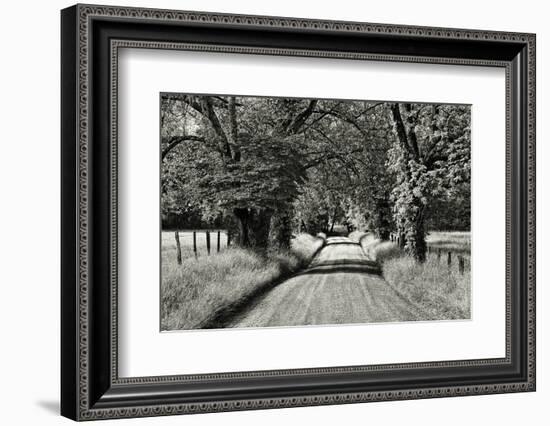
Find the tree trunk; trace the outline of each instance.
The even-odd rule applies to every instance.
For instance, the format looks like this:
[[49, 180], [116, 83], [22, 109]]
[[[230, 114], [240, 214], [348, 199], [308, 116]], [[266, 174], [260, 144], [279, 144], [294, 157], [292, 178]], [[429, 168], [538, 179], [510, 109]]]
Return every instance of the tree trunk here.
[[329, 234], [332, 234], [334, 230], [335, 225], [338, 218], [339, 206], [337, 206], [334, 208], [334, 212], [332, 216], [330, 228], [328, 231]]
[[238, 235], [236, 238], [237, 244], [243, 247], [258, 249], [264, 251], [268, 247], [270, 220], [273, 212], [263, 209], [238, 208], [233, 210], [238, 222]]
[[410, 224], [407, 234], [407, 243], [406, 248], [408, 253], [419, 263], [424, 263], [426, 259], [427, 244], [425, 238], [424, 207], [420, 206], [414, 220]]
[[405, 249], [406, 243], [406, 234], [404, 231], [400, 231], [398, 234], [398, 244], [399, 248], [404, 249]]
[[391, 217], [392, 214], [389, 199], [389, 195], [385, 195], [375, 200], [376, 207], [376, 211], [373, 223], [374, 231], [376, 235], [380, 240], [385, 241], [389, 239], [392, 226]]
[[283, 208], [272, 215], [271, 219], [269, 241], [270, 249], [279, 249], [286, 250], [290, 248], [290, 242], [292, 234], [292, 218], [293, 216], [291, 208]]
[[249, 236], [250, 232], [250, 224], [249, 224], [251, 215], [248, 209], [235, 209], [234, 213], [237, 219], [238, 225], [238, 233], [235, 239], [237, 245], [244, 247], [247, 247], [251, 245]]

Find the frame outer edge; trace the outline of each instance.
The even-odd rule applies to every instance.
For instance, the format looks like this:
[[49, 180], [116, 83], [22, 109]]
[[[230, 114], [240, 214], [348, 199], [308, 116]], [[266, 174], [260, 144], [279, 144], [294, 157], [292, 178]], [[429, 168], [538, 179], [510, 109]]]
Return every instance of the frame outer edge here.
[[[76, 136], [78, 141], [78, 148], [76, 165], [78, 184], [77, 204], [78, 264], [78, 281], [76, 322], [78, 326], [74, 344], [78, 357], [75, 364], [76, 420], [86, 420], [119, 417], [135, 417], [187, 413], [288, 407], [388, 400], [393, 400], [525, 391], [535, 390], [535, 322], [534, 318], [535, 254], [535, 193], [535, 38], [533, 34], [391, 25], [328, 21], [320, 20], [237, 15], [89, 5], [76, 5], [76, 22], [77, 50], [74, 58], [77, 62], [75, 78], [77, 82], [76, 93], [78, 108]], [[89, 409], [88, 371], [89, 367], [88, 348], [88, 195], [88, 51], [90, 42], [88, 20], [92, 16], [160, 20], [170, 20], [178, 22], [210, 23], [295, 29], [299, 28], [332, 31], [342, 31], [410, 35], [415, 37], [507, 41], [521, 43], [528, 45], [528, 153], [527, 167], [529, 176], [527, 200], [528, 204], [528, 307], [528, 378], [526, 382], [471, 386], [453, 386], [444, 389], [436, 388], [353, 394], [332, 394], [323, 396], [289, 397], [240, 401], [224, 401], [200, 404], [168, 404], [151, 407], [102, 409]], [[64, 204], [63, 209], [69, 211]], [[62, 112], [66, 113], [65, 105]]]
[[528, 328], [529, 332], [528, 341], [529, 346], [528, 357], [528, 379], [532, 390], [536, 392], [536, 34], [529, 34], [527, 46], [528, 53], [528, 103], [527, 112], [528, 130], [528, 139], [527, 143], [528, 147], [528, 192], [527, 196], [528, 204], [528, 307]]
[[77, 45], [77, 100], [78, 116], [76, 142], [78, 147], [77, 158], [78, 202], [78, 209], [76, 213], [78, 217], [77, 238], [79, 263], [78, 268], [77, 316], [78, 322], [78, 353], [79, 361], [77, 365], [78, 382], [77, 393], [77, 421], [90, 419], [89, 394], [89, 350], [88, 346], [90, 340], [88, 323], [89, 319], [88, 312], [90, 305], [88, 296], [89, 260], [88, 236], [89, 230], [89, 180], [88, 165], [89, 155], [88, 142], [90, 101], [89, 96], [89, 49], [91, 42], [88, 25], [88, 15], [86, 7], [81, 4], [77, 4], [77, 18], [75, 23], [78, 38]]
[[78, 305], [77, 301], [78, 285], [77, 275], [78, 267], [77, 245], [76, 238], [78, 220], [76, 216], [78, 189], [76, 175], [77, 156], [76, 143], [77, 115], [76, 111], [77, 99], [77, 61], [78, 51], [77, 6], [61, 10], [61, 148], [60, 152], [62, 169], [61, 174], [61, 272], [61, 399], [60, 409], [61, 414], [74, 420], [78, 419], [78, 400], [77, 396], [79, 385], [77, 372], [79, 359], [78, 354]]

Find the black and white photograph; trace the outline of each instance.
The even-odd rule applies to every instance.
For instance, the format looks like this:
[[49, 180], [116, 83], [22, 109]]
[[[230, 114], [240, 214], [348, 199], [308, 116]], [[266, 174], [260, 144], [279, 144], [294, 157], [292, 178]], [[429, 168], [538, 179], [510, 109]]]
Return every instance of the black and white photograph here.
[[234, 94], [160, 93], [160, 214], [161, 218], [160, 331], [262, 327], [312, 326], [398, 322], [471, 320], [471, 105], [401, 101], [262, 97]]

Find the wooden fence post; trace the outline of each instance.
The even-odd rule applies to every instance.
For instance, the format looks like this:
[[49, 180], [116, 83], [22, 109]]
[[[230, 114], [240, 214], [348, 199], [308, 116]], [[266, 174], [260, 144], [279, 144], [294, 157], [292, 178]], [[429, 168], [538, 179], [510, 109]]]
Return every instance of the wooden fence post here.
[[175, 236], [177, 255], [177, 261], [178, 265], [181, 265], [182, 263], [182, 258], [180, 241], [179, 236], [179, 231], [175, 231]]
[[450, 268], [451, 264], [451, 258], [452, 254], [449, 250], [447, 258], [447, 264]]
[[438, 262], [440, 261], [441, 257], [441, 248], [438, 248], [437, 253], [437, 258]]
[[196, 235], [196, 231], [193, 231], [193, 249], [195, 257], [196, 259], [197, 257], [197, 248]]
[[206, 238], [207, 252], [209, 256], [210, 254], [211, 249], [210, 244], [210, 232], [208, 231], [206, 231]]
[[218, 229], [217, 234], [217, 251], [219, 254], [220, 250], [220, 232]]
[[464, 257], [462, 256], [458, 256], [459, 273], [462, 275], [464, 274]]

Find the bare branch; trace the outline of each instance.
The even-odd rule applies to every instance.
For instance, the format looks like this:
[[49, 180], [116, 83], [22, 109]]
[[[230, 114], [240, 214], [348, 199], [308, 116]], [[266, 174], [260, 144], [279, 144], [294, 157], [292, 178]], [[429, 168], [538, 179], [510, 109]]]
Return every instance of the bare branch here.
[[410, 155], [414, 155], [414, 152], [409, 144], [407, 132], [402, 117], [399, 105], [398, 103], [393, 103], [390, 107], [398, 139], [403, 149]]
[[212, 101], [213, 97], [207, 96], [195, 96], [179, 94], [165, 94], [163, 99], [169, 99], [179, 101], [185, 103], [207, 118], [211, 124], [213, 129], [218, 137], [219, 150], [222, 155], [224, 162], [229, 159], [232, 159], [231, 149], [227, 135], [225, 133], [217, 115], [213, 107]]
[[314, 109], [317, 104], [318, 100], [314, 99], [309, 102], [308, 106], [291, 120], [291, 121], [285, 128], [286, 133], [290, 134], [294, 134], [298, 133], [307, 120], [311, 115], [313, 113]]
[[235, 97], [231, 96], [229, 99], [228, 107], [230, 127], [230, 136], [232, 147], [233, 155], [233, 159], [240, 162], [240, 149], [239, 151], [237, 136], [238, 132], [236, 112], [236, 106]]

